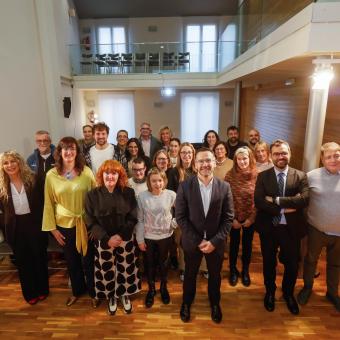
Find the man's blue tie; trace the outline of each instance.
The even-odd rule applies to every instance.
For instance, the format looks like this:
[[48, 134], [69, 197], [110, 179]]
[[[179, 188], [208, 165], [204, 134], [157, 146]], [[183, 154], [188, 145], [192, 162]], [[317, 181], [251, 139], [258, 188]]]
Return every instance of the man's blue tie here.
[[[284, 173], [280, 172], [278, 175], [278, 183], [279, 193], [279, 197], [283, 197], [284, 195]], [[282, 215], [281, 212], [279, 215], [275, 216], [274, 216], [272, 221], [274, 226], [276, 226], [280, 223]]]

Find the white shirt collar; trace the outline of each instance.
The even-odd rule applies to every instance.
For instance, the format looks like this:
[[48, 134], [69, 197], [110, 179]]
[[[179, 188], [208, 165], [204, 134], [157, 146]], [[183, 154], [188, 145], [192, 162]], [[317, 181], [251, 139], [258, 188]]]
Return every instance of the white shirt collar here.
[[211, 179], [208, 185], [206, 185], [202, 182], [198, 176], [197, 177], [198, 181], [200, 186], [202, 186], [207, 189], [210, 189], [212, 187], [213, 181], [213, 176]]
[[287, 177], [289, 167], [288, 166], [283, 170], [281, 170], [277, 169], [274, 165], [274, 169], [276, 176], [276, 177], [281, 173], [282, 173], [286, 176], [284, 177]]

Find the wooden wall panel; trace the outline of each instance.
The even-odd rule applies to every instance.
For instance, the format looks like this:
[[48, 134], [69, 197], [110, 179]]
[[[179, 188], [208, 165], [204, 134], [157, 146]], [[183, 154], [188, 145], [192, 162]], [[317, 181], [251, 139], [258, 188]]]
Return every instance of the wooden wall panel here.
[[247, 133], [252, 127], [256, 127], [260, 132], [263, 140], [269, 143], [278, 138], [284, 139], [288, 141], [292, 150], [292, 158], [291, 163], [293, 167], [302, 168], [303, 149], [308, 108], [309, 90], [309, 81], [298, 79], [293, 86], [286, 86], [281, 82], [266, 85], [257, 89], [251, 88], [246, 88], [242, 90], [241, 99], [241, 137], [247, 140]]
[[[309, 100], [309, 93], [311, 82], [309, 78], [307, 79], [297, 79], [293, 86], [285, 86], [282, 82], [276, 83], [268, 84], [257, 89], [251, 88], [243, 88], [241, 94], [241, 118], [240, 122], [241, 134], [242, 139], [247, 140], [247, 133], [252, 127], [256, 127], [260, 132], [263, 140], [269, 143], [275, 139], [280, 138], [288, 141], [292, 150], [292, 158], [291, 165], [300, 169], [302, 168], [305, 134]], [[329, 94], [323, 142], [335, 141], [340, 144], [340, 79], [332, 81]]]

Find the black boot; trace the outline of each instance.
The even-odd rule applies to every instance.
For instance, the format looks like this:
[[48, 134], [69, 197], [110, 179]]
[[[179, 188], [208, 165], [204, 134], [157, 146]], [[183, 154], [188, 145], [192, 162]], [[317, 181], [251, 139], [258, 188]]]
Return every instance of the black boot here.
[[152, 306], [154, 303], [154, 297], [156, 294], [155, 284], [153, 283], [149, 283], [149, 289], [146, 296], [145, 301], [145, 306], [148, 308], [152, 307]]
[[241, 278], [242, 284], [246, 287], [250, 286], [251, 282], [251, 280], [249, 275], [249, 271], [248, 267], [244, 267], [241, 273]]
[[167, 288], [167, 283], [165, 282], [161, 282], [160, 289], [161, 299], [164, 305], [165, 304], [169, 304], [170, 300], [170, 296], [168, 291]]
[[235, 268], [237, 267], [231, 267], [230, 269], [229, 278], [229, 282], [231, 286], [235, 286], [236, 285], [238, 281], [239, 273], [237, 269]]

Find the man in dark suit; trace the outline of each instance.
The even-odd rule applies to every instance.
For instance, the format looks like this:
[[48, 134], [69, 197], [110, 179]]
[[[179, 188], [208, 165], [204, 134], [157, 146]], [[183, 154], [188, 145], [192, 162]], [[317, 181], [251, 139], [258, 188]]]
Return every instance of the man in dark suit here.
[[152, 163], [154, 155], [158, 150], [162, 149], [162, 143], [156, 138], [152, 136], [152, 132], [150, 123], [144, 122], [141, 125], [140, 132], [140, 136], [139, 140], [146, 156], [150, 158], [150, 159]]
[[213, 171], [216, 165], [215, 157], [211, 150], [204, 148], [197, 150], [195, 161], [198, 174], [181, 183], [177, 192], [176, 205], [176, 220], [182, 231], [181, 244], [184, 252], [185, 268], [185, 273], [183, 287], [183, 301], [180, 312], [180, 316], [183, 322], [190, 321], [190, 307], [194, 299], [196, 291], [196, 278], [203, 255], [206, 260], [209, 274], [208, 285], [208, 293], [211, 306], [211, 317], [214, 322], [219, 323], [222, 319], [222, 314], [220, 306], [220, 296], [221, 274], [224, 250], [224, 246], [227, 235], [231, 228], [233, 220], [233, 204], [231, 190], [229, 184], [213, 177]]
[[309, 193], [307, 177], [304, 172], [294, 169], [288, 166], [291, 157], [291, 153], [289, 145], [286, 141], [280, 140], [276, 140], [270, 145], [271, 156], [274, 167], [260, 173], [257, 179], [255, 191], [255, 205], [258, 210], [255, 225], [256, 230], [259, 232], [261, 243], [261, 250], [263, 258], [263, 267], [264, 283], [266, 288], [266, 292], [264, 300], [264, 306], [269, 311], [275, 310], [275, 303], [277, 252], [280, 247], [279, 260], [284, 266], [284, 271], [282, 285], [283, 296], [290, 312], [295, 315], [299, 313], [299, 309], [294, 296], [294, 289], [298, 271], [298, 267], [300, 240], [305, 233], [306, 224], [303, 215], [303, 210], [308, 204]]

